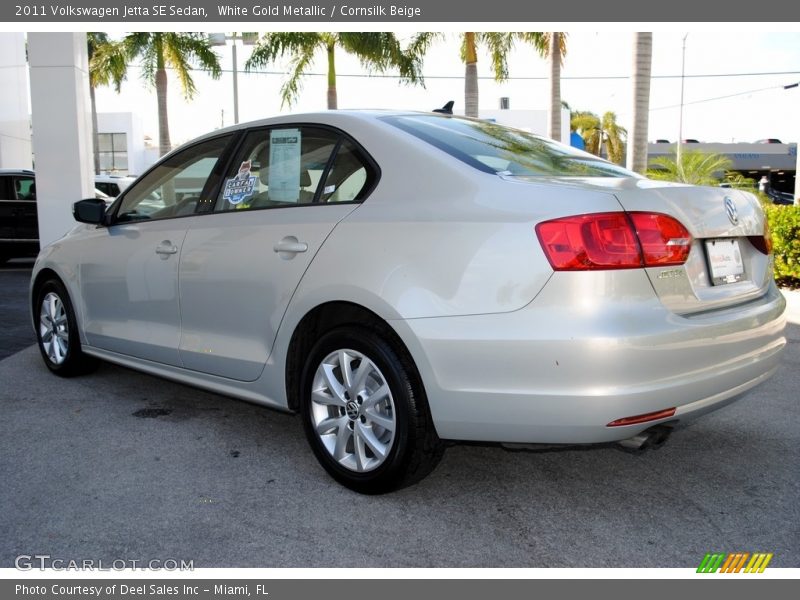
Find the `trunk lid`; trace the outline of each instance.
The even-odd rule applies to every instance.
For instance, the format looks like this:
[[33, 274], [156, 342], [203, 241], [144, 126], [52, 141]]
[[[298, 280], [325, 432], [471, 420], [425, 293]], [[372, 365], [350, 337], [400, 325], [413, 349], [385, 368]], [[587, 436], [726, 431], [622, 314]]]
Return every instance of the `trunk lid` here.
[[664, 304], [675, 312], [683, 314], [719, 309], [751, 300], [764, 294], [772, 278], [772, 258], [763, 252], [763, 240], [765, 229], [765, 215], [757, 198], [747, 192], [726, 188], [691, 186], [636, 179], [636, 188], [622, 187], [613, 192], [626, 211], [661, 212], [674, 217], [686, 227], [692, 235], [691, 250], [685, 264], [679, 267], [653, 268], [646, 269], [652, 285]]
[[772, 278], [772, 258], [757, 247], [765, 233], [765, 215], [757, 198], [749, 193], [734, 189], [678, 184], [638, 178], [593, 178], [552, 178], [549, 183], [578, 186], [612, 193], [625, 211], [663, 213], [676, 219], [692, 234], [691, 249], [687, 261], [679, 267], [650, 267], [646, 272], [659, 298], [670, 310], [684, 315], [729, 307], [757, 298], [765, 293]]

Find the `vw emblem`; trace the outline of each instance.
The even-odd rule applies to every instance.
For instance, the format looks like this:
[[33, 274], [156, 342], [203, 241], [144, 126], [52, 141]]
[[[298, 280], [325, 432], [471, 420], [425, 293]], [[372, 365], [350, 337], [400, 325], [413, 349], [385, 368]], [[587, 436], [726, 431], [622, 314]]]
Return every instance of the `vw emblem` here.
[[726, 212], [729, 219], [733, 225], [737, 225], [739, 221], [738, 215], [738, 211], [735, 203], [731, 197], [725, 197], [724, 202]]
[[353, 401], [349, 401], [346, 406], [346, 413], [349, 419], [354, 420], [358, 419], [359, 413], [359, 405]]

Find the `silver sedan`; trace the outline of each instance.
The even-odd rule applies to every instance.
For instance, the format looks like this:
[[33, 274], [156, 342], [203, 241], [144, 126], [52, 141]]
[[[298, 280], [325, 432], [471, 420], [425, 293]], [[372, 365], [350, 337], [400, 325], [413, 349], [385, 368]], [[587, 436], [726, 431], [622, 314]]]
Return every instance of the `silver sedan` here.
[[563, 444], [621, 441], [634, 447], [663, 439], [672, 427], [723, 405], [773, 375], [784, 347], [784, 300], [773, 282], [771, 248], [765, 218], [756, 198], [741, 191], [653, 182], [596, 157], [531, 134], [483, 121], [429, 113], [336, 111], [270, 119], [213, 132], [171, 152], [120, 195], [110, 208], [91, 198], [74, 204], [75, 229], [40, 252], [30, 285], [33, 320], [45, 364], [58, 376], [85, 373], [100, 359], [248, 401], [300, 413], [313, 453], [331, 476], [360, 493], [382, 493], [418, 481], [436, 466], [447, 440]]

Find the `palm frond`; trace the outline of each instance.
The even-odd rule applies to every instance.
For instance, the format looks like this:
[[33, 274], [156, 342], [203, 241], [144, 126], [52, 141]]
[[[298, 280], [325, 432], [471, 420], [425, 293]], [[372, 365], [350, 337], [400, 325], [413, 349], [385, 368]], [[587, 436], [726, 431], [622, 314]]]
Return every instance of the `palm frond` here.
[[181, 41], [178, 37], [181, 34], [168, 33], [164, 35], [162, 49], [162, 53], [164, 65], [170, 67], [177, 78], [180, 84], [183, 95], [187, 99], [191, 99], [197, 90], [191, 75], [192, 67], [189, 61], [189, 56], [183, 51]]
[[421, 32], [415, 34], [412, 38], [406, 49], [406, 53], [421, 60], [427, 53], [433, 44], [444, 39], [445, 37], [444, 33], [438, 32]]
[[315, 32], [273, 32], [264, 34], [254, 47], [250, 57], [245, 64], [245, 70], [250, 70], [259, 67], [265, 67], [280, 57], [302, 53], [306, 54], [323, 45], [322, 34]]
[[491, 59], [492, 69], [494, 73], [496, 81], [505, 81], [508, 77], [508, 71], [507, 58], [510, 51], [512, 50], [514, 42], [514, 34], [509, 32], [482, 32], [477, 35], [477, 39], [488, 51]]
[[98, 34], [89, 33], [87, 37], [89, 50], [89, 70], [90, 84], [94, 87], [104, 85], [113, 87], [116, 92], [120, 92], [121, 84], [127, 77], [127, 57], [123, 43], [109, 41], [106, 34], [99, 34], [103, 37], [91, 37]]
[[313, 61], [315, 51], [311, 48], [307, 48], [295, 55], [291, 63], [291, 72], [290, 76], [284, 84], [281, 89], [282, 106], [290, 106], [294, 103], [302, 88], [302, 78], [309, 66]]
[[[544, 32], [515, 32], [513, 35], [525, 43], [531, 45], [539, 54], [543, 58], [547, 58], [549, 51], [549, 34]], [[560, 42], [565, 54], [566, 51], [566, 46], [564, 41]]]
[[[560, 62], [562, 66], [567, 53], [567, 40], [568, 34], [565, 32], [559, 32], [559, 45], [561, 60]], [[542, 32], [542, 41], [545, 45], [545, 49], [543, 57], [549, 57], [549, 47], [551, 42], [552, 32]]]
[[647, 176], [652, 179], [673, 181], [697, 185], [717, 185], [732, 166], [731, 160], [722, 155], [692, 150], [688, 150], [681, 153], [680, 163], [673, 157], [661, 156], [650, 161], [651, 169], [647, 171]]

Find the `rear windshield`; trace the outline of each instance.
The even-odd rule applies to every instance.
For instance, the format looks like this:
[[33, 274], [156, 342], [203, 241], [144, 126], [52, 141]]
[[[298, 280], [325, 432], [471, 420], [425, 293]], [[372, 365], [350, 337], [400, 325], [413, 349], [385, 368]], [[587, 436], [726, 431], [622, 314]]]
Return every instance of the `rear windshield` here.
[[484, 172], [526, 177], [533, 176], [603, 177], [637, 177], [635, 173], [587, 153], [526, 132], [487, 121], [436, 115], [406, 115], [383, 117], [385, 121], [448, 153], [458, 159]]

